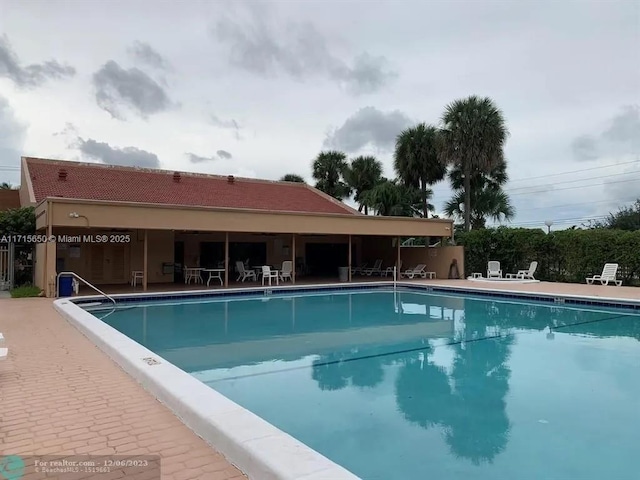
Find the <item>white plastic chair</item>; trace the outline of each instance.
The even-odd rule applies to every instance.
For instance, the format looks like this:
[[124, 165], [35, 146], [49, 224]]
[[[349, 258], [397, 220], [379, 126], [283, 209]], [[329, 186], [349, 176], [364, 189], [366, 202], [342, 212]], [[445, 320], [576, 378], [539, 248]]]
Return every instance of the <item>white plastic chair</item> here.
[[530, 263], [529, 269], [524, 270], [520, 270], [515, 274], [511, 273], [507, 274], [507, 278], [528, 279], [535, 280], [534, 275], [538, 265], [538, 261], [534, 261]]
[[245, 269], [245, 266], [242, 261], [236, 261], [236, 268], [238, 272], [238, 276], [236, 281], [240, 281], [244, 282], [247, 278], [257, 282], [256, 272], [252, 270]]
[[271, 280], [274, 279], [276, 280], [276, 284], [279, 285], [279, 273], [276, 271], [271, 271], [271, 270], [270, 266], [262, 266], [262, 285], [264, 286], [265, 282], [265, 278], [269, 280], [270, 287], [272, 283]]
[[131, 272], [131, 286], [135, 287], [137, 284], [137, 280], [143, 281], [144, 273], [143, 271], [137, 271], [137, 270]]
[[500, 262], [498, 261], [490, 261], [488, 262], [487, 271], [487, 278], [502, 278], [502, 271], [500, 267]]
[[622, 281], [616, 279], [618, 269], [619, 265], [616, 263], [608, 263], [604, 265], [602, 273], [599, 275], [594, 275], [591, 277], [587, 277], [586, 280], [587, 284], [593, 284], [597, 281], [599, 281], [601, 285], [608, 285], [610, 281], [616, 285], [614, 286], [622, 286]]
[[293, 281], [292, 277], [293, 265], [292, 261], [283, 261], [280, 274], [280, 280], [284, 282], [287, 278], [292, 281]]

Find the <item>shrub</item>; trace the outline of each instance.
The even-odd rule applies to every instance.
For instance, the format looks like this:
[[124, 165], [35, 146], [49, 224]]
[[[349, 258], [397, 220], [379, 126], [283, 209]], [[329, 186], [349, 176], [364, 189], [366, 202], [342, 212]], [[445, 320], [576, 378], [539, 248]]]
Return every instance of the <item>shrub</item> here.
[[35, 286], [29, 285], [24, 285], [15, 288], [10, 291], [11, 297], [15, 298], [36, 297], [40, 296], [41, 289]]
[[605, 263], [619, 263], [618, 277], [628, 284], [636, 283], [640, 274], [640, 231], [628, 231], [604, 229], [576, 230], [571, 229], [558, 231], [547, 234], [542, 229], [526, 229], [501, 227], [496, 229], [479, 229], [457, 235], [456, 242], [465, 247], [465, 257], [466, 275], [475, 272], [485, 272], [488, 260], [500, 261], [503, 272], [515, 272], [520, 269], [527, 268], [530, 262], [535, 260], [539, 263], [536, 277], [541, 280], [583, 283], [587, 276], [600, 273]]

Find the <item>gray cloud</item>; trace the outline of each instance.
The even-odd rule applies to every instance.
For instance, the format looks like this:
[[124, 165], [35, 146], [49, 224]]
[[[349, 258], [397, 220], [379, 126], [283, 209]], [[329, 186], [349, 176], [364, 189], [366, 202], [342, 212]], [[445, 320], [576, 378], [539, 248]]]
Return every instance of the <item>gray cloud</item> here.
[[78, 136], [76, 146], [83, 154], [98, 160], [106, 164], [124, 166], [133, 166], [149, 168], [160, 168], [160, 162], [156, 154], [133, 147], [125, 147], [123, 148], [113, 147], [107, 143], [101, 142], [91, 139], [84, 140]]
[[123, 69], [115, 61], [110, 60], [101, 67], [93, 76], [93, 83], [95, 87], [97, 104], [115, 118], [122, 120], [125, 118], [121, 110], [125, 107], [133, 111], [144, 119], [149, 115], [165, 111], [171, 107], [172, 103], [164, 89], [154, 80], [144, 72], [137, 68]]
[[235, 119], [222, 119], [214, 114], [210, 114], [211, 123], [215, 126], [219, 128], [233, 130], [234, 136], [237, 140], [241, 140], [240, 131], [242, 127], [239, 124]]
[[213, 161], [217, 160], [215, 156], [210, 157], [206, 157], [194, 154], [189, 152], [185, 154], [191, 163], [203, 163]]
[[229, 47], [229, 60], [232, 65], [241, 69], [264, 76], [283, 73], [299, 80], [303, 80], [310, 77], [326, 77], [341, 84], [349, 92], [356, 95], [379, 91], [397, 76], [397, 72], [392, 71], [386, 58], [381, 56], [372, 56], [367, 53], [362, 53], [350, 64], [337, 57], [331, 51], [324, 36], [310, 22], [289, 22], [285, 28], [279, 28], [269, 22], [263, 5], [255, 6], [249, 12], [249, 21], [243, 22], [229, 18], [218, 21], [212, 32], [215, 38]]
[[185, 154], [191, 163], [202, 163], [215, 161], [220, 159], [225, 160], [231, 159], [233, 155], [229, 152], [224, 150], [218, 150], [215, 155], [208, 157], [195, 154], [190, 152]]
[[151, 47], [148, 43], [137, 41], [128, 49], [128, 52], [136, 62], [161, 70], [170, 70], [170, 65], [166, 59], [161, 54]]
[[640, 105], [628, 105], [621, 108], [621, 112], [614, 116], [607, 122], [608, 127], [598, 135], [587, 134], [579, 136], [572, 141], [571, 146], [574, 156], [577, 160], [590, 161], [595, 160], [603, 156], [614, 156], [640, 153]]
[[391, 150], [394, 146], [396, 137], [401, 131], [414, 123], [407, 115], [397, 110], [386, 112], [381, 111], [372, 106], [368, 106], [359, 110], [345, 121], [343, 125], [329, 133], [325, 139], [324, 146], [328, 148], [336, 148], [350, 153], [356, 152], [369, 144], [382, 150]]
[[571, 145], [572, 152], [575, 159], [581, 161], [590, 161], [598, 159], [598, 155], [597, 139], [591, 135], [583, 135], [574, 139]]
[[76, 70], [72, 66], [61, 64], [55, 60], [49, 60], [41, 63], [22, 66], [17, 56], [13, 50], [6, 35], [0, 38], [0, 77], [5, 77], [10, 79], [18, 86], [24, 88], [31, 88], [39, 86], [43, 84], [48, 80], [60, 79], [75, 76]]
[[609, 128], [603, 132], [602, 137], [608, 141], [628, 144], [634, 154], [640, 149], [640, 106], [636, 105], [622, 107], [622, 112], [614, 117], [610, 122]]
[[4, 97], [0, 96], [0, 166], [16, 167], [16, 171], [4, 171], [0, 170], [0, 183], [6, 181], [16, 185], [19, 181], [19, 172], [17, 168], [20, 164], [20, 158], [22, 153], [26, 131], [26, 126], [20, 123], [15, 116], [12, 107]]
[[216, 153], [219, 158], [224, 159], [230, 159], [232, 158], [232, 154], [230, 152], [223, 150], [218, 150]]

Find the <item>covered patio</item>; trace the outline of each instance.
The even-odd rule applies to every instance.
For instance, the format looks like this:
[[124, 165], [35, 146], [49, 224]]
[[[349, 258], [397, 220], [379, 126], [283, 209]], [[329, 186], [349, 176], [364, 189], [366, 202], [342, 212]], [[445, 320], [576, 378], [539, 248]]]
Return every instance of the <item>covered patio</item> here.
[[[393, 267], [402, 265], [403, 270], [422, 263], [439, 278], [446, 278], [450, 262], [454, 258], [462, 265], [461, 247], [402, 247], [402, 237], [425, 236], [447, 238], [451, 233], [451, 221], [341, 215], [250, 212], [239, 210], [130, 204], [62, 199], [50, 199], [37, 206], [38, 230], [57, 241], [38, 244], [36, 256], [36, 280], [46, 286], [47, 296], [55, 296], [56, 273], [70, 271], [97, 286], [105, 286], [112, 292], [148, 291], [214, 288], [242, 285], [262, 285], [262, 266], [267, 265], [280, 274], [289, 267], [291, 276], [274, 278], [271, 283], [322, 283], [344, 281], [392, 280]], [[340, 266], [346, 278], [340, 278]]]

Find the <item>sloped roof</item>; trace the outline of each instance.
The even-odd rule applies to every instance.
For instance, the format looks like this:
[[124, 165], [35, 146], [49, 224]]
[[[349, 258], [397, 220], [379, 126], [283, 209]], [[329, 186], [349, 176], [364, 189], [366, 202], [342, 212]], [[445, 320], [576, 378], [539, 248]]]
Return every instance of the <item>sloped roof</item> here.
[[288, 212], [297, 212], [360, 215], [357, 211], [310, 186], [300, 183], [259, 180], [234, 177], [230, 182], [230, 177], [171, 171], [43, 159], [37, 158], [24, 158], [36, 203], [48, 197], [60, 197], [72, 199], [128, 202], [185, 206], [198, 206]]

